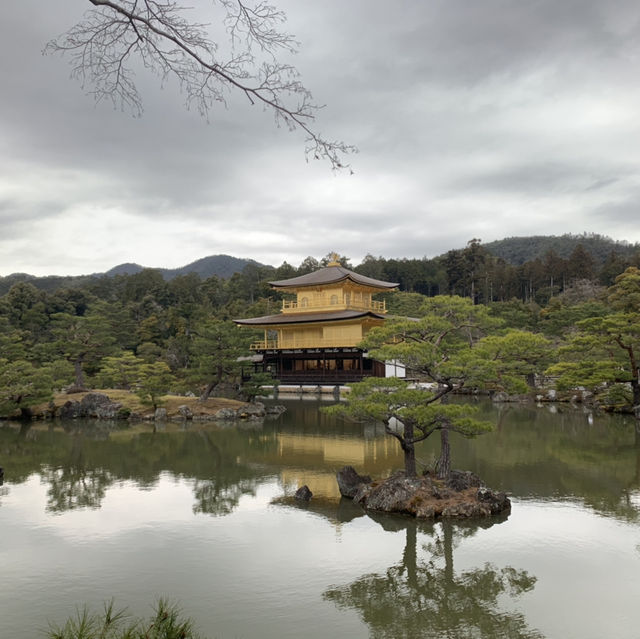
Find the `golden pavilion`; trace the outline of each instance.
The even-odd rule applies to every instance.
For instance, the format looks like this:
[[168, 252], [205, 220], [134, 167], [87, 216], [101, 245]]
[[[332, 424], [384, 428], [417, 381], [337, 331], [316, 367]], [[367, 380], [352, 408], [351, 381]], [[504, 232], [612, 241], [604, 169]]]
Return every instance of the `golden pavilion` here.
[[385, 377], [385, 364], [370, 358], [357, 346], [371, 328], [379, 326], [384, 322], [386, 311], [385, 302], [372, 299], [375, 294], [396, 289], [398, 284], [374, 279], [353, 272], [334, 260], [326, 267], [305, 275], [269, 283], [274, 289], [295, 295], [295, 298], [284, 299], [281, 313], [262, 317], [234, 320], [237, 324], [264, 329], [264, 338], [250, 347], [257, 355], [263, 371], [268, 372], [283, 383], [318, 383], [337, 384], [358, 381], [367, 376]]

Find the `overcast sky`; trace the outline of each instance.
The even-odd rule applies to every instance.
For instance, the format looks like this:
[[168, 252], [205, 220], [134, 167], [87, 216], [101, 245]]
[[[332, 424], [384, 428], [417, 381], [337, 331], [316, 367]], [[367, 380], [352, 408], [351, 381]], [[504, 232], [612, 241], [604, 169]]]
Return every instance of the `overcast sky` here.
[[[598, 233], [629, 242], [640, 242], [640, 4], [635, 0], [405, 0], [273, 0], [288, 16], [287, 28], [302, 43], [295, 62], [316, 101], [325, 105], [314, 126], [327, 137], [357, 145], [360, 154], [350, 157], [354, 172], [333, 173], [326, 162], [305, 162], [303, 135], [274, 127], [272, 116], [238, 98], [212, 111], [209, 124], [185, 108], [177, 89], [143, 73], [138, 75], [145, 111], [140, 119], [93, 100], [70, 75], [68, 59], [40, 53], [47, 41], [72, 26], [90, 6], [89, 0], [19, 0], [4, 7], [0, 33], [0, 276], [22, 271], [36, 275], [99, 273], [126, 261], [154, 267], [177, 267], [212, 254], [224, 253], [277, 266], [285, 261], [297, 266], [308, 254], [319, 259], [334, 249], [357, 264], [367, 253], [389, 257], [434, 257], [477, 237], [484, 242], [511, 236]], [[186, 4], [206, 10], [209, 0], [189, 0]]]

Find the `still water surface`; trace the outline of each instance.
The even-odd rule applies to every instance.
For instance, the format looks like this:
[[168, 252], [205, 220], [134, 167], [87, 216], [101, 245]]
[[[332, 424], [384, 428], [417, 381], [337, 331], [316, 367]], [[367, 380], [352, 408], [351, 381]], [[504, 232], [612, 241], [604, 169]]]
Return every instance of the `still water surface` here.
[[[178, 602], [207, 638], [433, 637], [635, 639], [640, 635], [640, 447], [632, 419], [592, 416], [577, 410], [479, 404], [482, 415], [496, 423], [496, 431], [473, 441], [453, 440], [454, 466], [478, 472], [490, 486], [509, 492], [513, 505], [511, 514], [501, 521], [460, 524], [420, 524], [405, 518], [363, 516], [358, 507], [340, 501], [333, 472], [348, 463], [362, 472], [380, 477], [403, 464], [397, 444], [377, 427], [345, 423], [319, 413], [315, 402], [287, 402], [288, 412], [277, 420], [254, 426], [170, 425], [154, 434], [149, 425], [111, 428], [96, 424], [68, 423], [0, 426], [0, 465], [5, 467], [5, 483], [0, 489], [0, 638], [29, 639], [41, 636], [49, 621], [61, 623], [80, 604], [98, 608], [111, 598], [137, 616], [146, 616], [159, 596]], [[296, 507], [289, 497], [304, 483], [315, 493], [309, 508]], [[417, 456], [427, 464], [437, 455], [437, 441], [424, 444]]]

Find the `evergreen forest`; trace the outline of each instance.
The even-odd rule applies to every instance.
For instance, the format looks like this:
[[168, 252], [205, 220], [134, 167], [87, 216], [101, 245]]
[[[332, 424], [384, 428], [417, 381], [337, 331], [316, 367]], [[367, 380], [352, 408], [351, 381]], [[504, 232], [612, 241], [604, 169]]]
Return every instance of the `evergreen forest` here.
[[[169, 278], [161, 270], [143, 268], [134, 272], [68, 278], [55, 287], [47, 277], [45, 286], [36, 286], [40, 281], [18, 278], [0, 298], [0, 415], [30, 417], [33, 408], [49, 401], [55, 391], [110, 388], [133, 390], [154, 407], [160, 395], [192, 393], [205, 397], [235, 388], [240, 380], [241, 364], [237, 358], [250, 354], [249, 346], [258, 336], [250, 330], [237, 327], [231, 319], [279, 313], [282, 297], [269, 283], [314, 271], [330, 262], [330, 255], [320, 259], [308, 256], [297, 268], [285, 262], [276, 268], [247, 260], [242, 269], [227, 277], [184, 271]], [[640, 404], [637, 357], [640, 346], [640, 248], [599, 238], [598, 251], [593, 251], [594, 236], [574, 236], [557, 251], [536, 243], [538, 254], [519, 264], [501, 257], [476, 240], [433, 259], [389, 259], [368, 255], [355, 266], [343, 255], [340, 263], [363, 275], [398, 283], [398, 291], [384, 294], [390, 317], [422, 318], [428, 298], [462, 298], [484, 308], [491, 319], [480, 336], [486, 357], [505, 362], [498, 375], [479, 383], [480, 390], [536, 393], [541, 388], [587, 394], [600, 405], [617, 410], [629, 410]]]

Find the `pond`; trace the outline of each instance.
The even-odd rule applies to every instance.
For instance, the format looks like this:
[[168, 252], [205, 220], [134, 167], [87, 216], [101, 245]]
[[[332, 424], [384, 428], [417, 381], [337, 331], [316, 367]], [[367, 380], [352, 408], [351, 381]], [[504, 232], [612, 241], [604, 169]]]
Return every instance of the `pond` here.
[[[0, 636], [21, 639], [43, 636], [49, 622], [60, 623], [82, 605], [97, 609], [112, 598], [135, 616], [147, 616], [160, 596], [177, 603], [209, 639], [324, 637], [466, 637], [618, 639], [637, 638], [640, 632], [640, 446], [632, 418], [593, 415], [570, 407], [501, 406], [478, 402], [481, 414], [496, 423], [496, 431], [475, 440], [452, 439], [453, 467], [476, 471], [491, 487], [509, 492], [513, 506], [509, 516], [495, 521], [422, 524], [404, 517], [367, 517], [350, 502], [340, 501], [334, 472], [349, 463], [360, 472], [380, 477], [403, 465], [399, 447], [379, 426], [346, 423], [319, 412], [315, 401], [289, 401], [287, 413], [272, 422], [231, 426], [169, 424], [153, 433], [150, 424], [127, 426], [94, 423], [0, 424], [0, 465], [5, 468], [5, 483], [0, 488], [0, 564], [3, 578], [0, 590]], [[304, 483], [315, 493], [308, 507], [296, 506], [290, 496]], [[436, 458], [438, 441], [422, 445], [417, 456], [426, 465]]]

